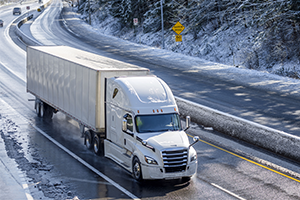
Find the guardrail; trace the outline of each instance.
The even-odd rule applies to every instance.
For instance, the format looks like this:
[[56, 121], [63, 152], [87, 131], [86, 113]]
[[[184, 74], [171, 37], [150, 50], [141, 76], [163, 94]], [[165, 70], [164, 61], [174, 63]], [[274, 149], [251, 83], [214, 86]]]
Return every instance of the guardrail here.
[[[36, 11], [31, 11], [27, 13], [30, 15], [24, 18], [24, 19], [19, 21], [16, 28], [15, 33], [20, 39], [21, 40], [27, 45], [32, 46], [38, 46], [42, 45], [42, 44], [35, 40], [29, 37], [21, 31], [20, 27], [28, 21], [34, 18], [34, 16], [33, 12], [35, 12]], [[49, 1], [43, 5], [38, 8], [42, 10], [40, 11], [42, 11], [49, 6], [52, 2], [52, 0], [51, 0]], [[36, 18], [38, 16], [37, 14]]]

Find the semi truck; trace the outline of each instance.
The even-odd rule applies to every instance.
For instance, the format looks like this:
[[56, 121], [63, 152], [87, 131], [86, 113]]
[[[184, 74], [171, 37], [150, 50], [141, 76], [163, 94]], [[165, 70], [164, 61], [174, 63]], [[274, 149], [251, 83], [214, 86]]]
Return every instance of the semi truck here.
[[27, 91], [35, 96], [35, 109], [38, 116], [46, 120], [50, 120], [54, 113], [61, 112], [77, 121], [86, 147], [91, 150], [116, 162], [130, 172], [136, 180], [141, 181], [145, 179], [168, 179], [181, 178], [189, 180], [197, 171], [197, 154], [193, 146], [199, 139], [196, 135], [191, 145], [185, 130], [189, 128], [190, 118], [186, 116], [186, 126], [182, 127], [178, 109], [175, 99], [170, 88], [162, 79], [150, 74], [149, 69], [81, 50], [65, 46], [27, 46]]

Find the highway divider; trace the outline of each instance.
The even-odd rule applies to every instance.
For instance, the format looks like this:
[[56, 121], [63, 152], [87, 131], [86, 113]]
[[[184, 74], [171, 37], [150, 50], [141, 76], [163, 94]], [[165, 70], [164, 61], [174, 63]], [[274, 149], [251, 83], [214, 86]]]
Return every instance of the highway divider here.
[[[37, 11], [34, 10], [27, 13], [28, 16], [21, 20], [17, 23], [17, 26], [15, 30], [15, 34], [20, 38], [20, 40], [24, 42], [24, 44], [28, 45], [29, 46], [37, 46], [42, 45], [42, 44], [35, 40], [29, 37], [25, 34], [24, 35], [23, 31], [19, 28], [28, 21], [31, 20], [33, 20], [41, 14], [41, 12]], [[51, 4], [52, 0], [51, 0], [46, 3], [42, 5], [37, 9], [40, 9], [42, 11], [46, 8]], [[22, 18], [24, 16], [23, 14]]]
[[180, 113], [183, 117], [187, 116], [191, 116], [192, 121], [198, 124], [200, 124], [206, 127], [211, 127], [215, 130], [258, 146], [295, 160], [300, 160], [300, 138], [296, 136], [261, 125], [257, 123], [253, 122], [228, 114], [205, 106], [183, 99], [179, 97], [175, 97]]

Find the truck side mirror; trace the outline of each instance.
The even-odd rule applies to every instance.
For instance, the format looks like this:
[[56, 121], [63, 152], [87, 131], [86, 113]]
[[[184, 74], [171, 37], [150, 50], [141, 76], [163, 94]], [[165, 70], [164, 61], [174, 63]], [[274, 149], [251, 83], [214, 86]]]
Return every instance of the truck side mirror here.
[[127, 132], [127, 120], [125, 119], [123, 119], [122, 124], [122, 131]]
[[193, 139], [194, 142], [193, 143], [189, 145], [189, 148], [195, 144], [199, 141], [200, 141], [200, 140], [199, 136], [194, 136]]
[[191, 121], [190, 116], [186, 116], [186, 128], [183, 130], [185, 131], [190, 128], [190, 119]]

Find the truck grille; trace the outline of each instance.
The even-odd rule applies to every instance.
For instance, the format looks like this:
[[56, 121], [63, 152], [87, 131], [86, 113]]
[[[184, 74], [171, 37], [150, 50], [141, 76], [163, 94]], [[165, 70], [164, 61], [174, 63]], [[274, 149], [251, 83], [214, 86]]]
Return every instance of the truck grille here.
[[188, 156], [188, 152], [187, 149], [183, 148], [178, 149], [166, 150], [162, 151], [162, 155], [164, 164], [165, 172], [168, 173], [177, 172], [181, 172], [186, 170]]

